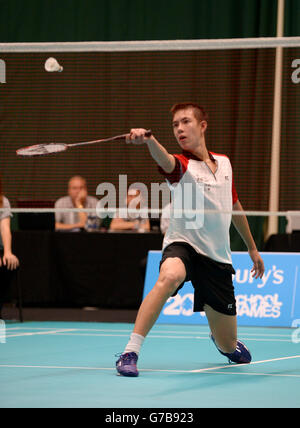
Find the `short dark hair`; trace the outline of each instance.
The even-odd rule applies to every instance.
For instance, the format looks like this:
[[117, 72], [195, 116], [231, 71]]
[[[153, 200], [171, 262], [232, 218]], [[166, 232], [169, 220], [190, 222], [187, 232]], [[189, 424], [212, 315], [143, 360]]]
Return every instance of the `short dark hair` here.
[[208, 119], [208, 115], [202, 106], [201, 106], [196, 103], [192, 102], [180, 102], [182, 103], [177, 103], [173, 105], [170, 111], [173, 117], [177, 111], [184, 110], [189, 108], [193, 109], [196, 119], [200, 122], [204, 120], [207, 121]]

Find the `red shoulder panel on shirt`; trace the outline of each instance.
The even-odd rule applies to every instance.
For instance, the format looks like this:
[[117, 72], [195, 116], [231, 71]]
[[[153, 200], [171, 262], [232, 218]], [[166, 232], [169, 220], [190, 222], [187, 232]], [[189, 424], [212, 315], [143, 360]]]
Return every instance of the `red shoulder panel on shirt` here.
[[238, 195], [235, 187], [233, 173], [232, 176], [232, 198], [233, 206], [238, 200]]
[[174, 170], [170, 173], [166, 173], [161, 167], [158, 167], [159, 171], [171, 184], [176, 183], [178, 183], [183, 175], [186, 171], [188, 166], [189, 158], [183, 154], [173, 154], [174, 157], [176, 162]]

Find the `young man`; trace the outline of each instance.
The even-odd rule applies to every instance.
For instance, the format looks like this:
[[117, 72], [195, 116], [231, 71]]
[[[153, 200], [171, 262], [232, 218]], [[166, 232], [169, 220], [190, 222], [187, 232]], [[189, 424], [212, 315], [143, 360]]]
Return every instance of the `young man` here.
[[[235, 190], [230, 160], [224, 155], [218, 155], [207, 150], [205, 139], [205, 132], [207, 128], [207, 116], [202, 107], [193, 103], [183, 103], [172, 106], [174, 136], [182, 150], [181, 155], [171, 155], [153, 136], [146, 138], [146, 129], [132, 129], [127, 138], [127, 143], [140, 144], [147, 144], [150, 154], [158, 165], [161, 172], [170, 184], [176, 189], [176, 183], [185, 191], [185, 184], [190, 183], [203, 198], [203, 205], [206, 210], [214, 210], [213, 214], [206, 213], [199, 227], [186, 228], [186, 217], [172, 214], [171, 209], [170, 224], [163, 241], [163, 252], [159, 277], [154, 287], [143, 301], [139, 310], [133, 332], [125, 349], [116, 364], [118, 373], [125, 376], [138, 376], [137, 361], [140, 349], [146, 336], [154, 324], [168, 298], [176, 294], [186, 281], [191, 280], [195, 290], [194, 301], [194, 311], [205, 311], [211, 332], [211, 337], [218, 350], [231, 361], [237, 363], [250, 363], [251, 355], [245, 345], [237, 339], [236, 309], [232, 276], [234, 272], [231, 259], [229, 231], [232, 216], [227, 212], [232, 210], [243, 211]], [[245, 215], [235, 215], [232, 221], [246, 244], [253, 263], [252, 273], [254, 278], [262, 278], [264, 271], [264, 263], [258, 252]]]

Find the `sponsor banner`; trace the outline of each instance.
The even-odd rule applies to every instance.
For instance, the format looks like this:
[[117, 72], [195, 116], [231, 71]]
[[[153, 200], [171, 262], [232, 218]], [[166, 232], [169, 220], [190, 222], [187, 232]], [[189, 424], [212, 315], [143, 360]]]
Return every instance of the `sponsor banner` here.
[[[251, 272], [253, 264], [247, 252], [232, 252], [233, 263], [236, 273], [233, 277], [237, 308], [238, 324], [246, 326], [267, 326], [290, 327], [295, 319], [300, 319], [300, 253], [260, 253], [265, 263], [265, 273], [262, 279], [253, 279]], [[178, 292], [177, 296], [168, 299], [158, 319], [157, 323], [182, 324], [208, 324], [204, 313], [193, 313], [194, 290], [191, 282], [186, 282], [183, 288]], [[162, 256], [160, 251], [149, 251], [144, 290], [144, 298], [153, 287], [159, 275], [159, 264]]]

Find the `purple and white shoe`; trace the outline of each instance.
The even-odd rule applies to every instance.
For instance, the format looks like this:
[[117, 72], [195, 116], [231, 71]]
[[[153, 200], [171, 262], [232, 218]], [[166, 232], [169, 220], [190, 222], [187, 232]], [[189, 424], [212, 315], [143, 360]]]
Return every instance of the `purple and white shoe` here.
[[248, 364], [251, 362], [252, 358], [251, 354], [247, 347], [239, 340], [237, 340], [237, 345], [236, 350], [232, 353], [225, 353], [221, 351], [218, 347], [212, 334], [210, 334], [210, 337], [213, 342], [220, 353], [226, 357], [227, 357], [230, 363], [243, 364]]
[[116, 368], [119, 374], [123, 376], [132, 377], [136, 377], [140, 374], [139, 373], [137, 369], [137, 365], [138, 355], [134, 352], [128, 352], [130, 353], [121, 354], [118, 359], [116, 363]]

